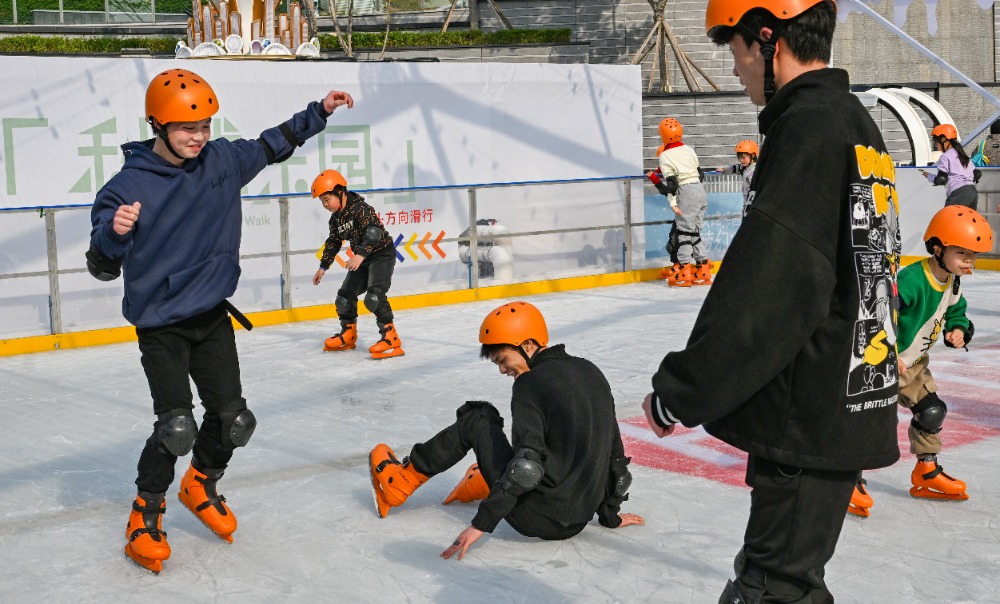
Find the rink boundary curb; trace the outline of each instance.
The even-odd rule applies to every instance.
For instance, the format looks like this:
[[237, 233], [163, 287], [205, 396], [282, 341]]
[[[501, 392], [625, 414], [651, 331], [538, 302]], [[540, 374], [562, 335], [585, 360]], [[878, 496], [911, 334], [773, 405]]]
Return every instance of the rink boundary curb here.
[[[394, 311], [422, 308], [504, 298], [537, 295], [657, 280], [661, 279], [659, 267], [647, 269], [486, 287], [390, 297]], [[0, 357], [123, 343], [137, 340], [134, 326], [125, 326], [59, 334], [6, 339], [0, 340]], [[256, 328], [289, 323], [337, 318], [333, 303], [331, 303], [305, 307], [245, 313]], [[370, 314], [367, 309], [359, 304], [359, 314]], [[234, 321], [234, 326], [238, 331], [244, 328]], [[715, 271], [720, 263], [715, 262]]]

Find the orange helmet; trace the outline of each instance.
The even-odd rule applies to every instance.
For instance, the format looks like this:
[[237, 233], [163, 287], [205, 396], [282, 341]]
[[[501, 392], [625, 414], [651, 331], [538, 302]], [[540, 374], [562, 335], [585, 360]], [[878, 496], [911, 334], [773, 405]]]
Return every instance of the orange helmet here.
[[958, 133], [956, 127], [951, 124], [940, 124], [932, 129], [932, 137], [936, 138], [942, 136], [948, 140], [954, 140], [958, 139]]
[[706, 33], [719, 26], [734, 27], [747, 11], [759, 8], [768, 11], [777, 18], [783, 20], [791, 19], [824, 0], [709, 0], [706, 9], [705, 29]]
[[666, 148], [666, 144], [664, 143], [660, 145], [659, 145], [656, 151], [656, 156], [658, 157]]
[[217, 113], [219, 107], [217, 98], [211, 86], [200, 76], [186, 69], [169, 69], [155, 76], [147, 88], [145, 100], [145, 112], [147, 121], [155, 120], [161, 124], [176, 122], [196, 122], [210, 117]]
[[757, 143], [753, 140], [748, 139], [740, 142], [736, 145], [735, 150], [736, 154], [743, 153], [747, 153], [756, 156], [759, 149]]
[[683, 133], [683, 127], [675, 118], [665, 118], [659, 123], [658, 130], [664, 144], [669, 144], [679, 142], [681, 141]]
[[529, 339], [534, 340], [541, 346], [546, 346], [548, 342], [548, 333], [544, 318], [539, 310], [530, 303], [519, 301], [503, 305], [490, 312], [483, 321], [480, 328], [479, 340], [481, 344], [508, 344], [516, 346]]
[[330, 169], [324, 171], [317, 176], [314, 180], [311, 187], [312, 198], [318, 198], [324, 193], [332, 191], [339, 185], [347, 188], [347, 182], [341, 173], [335, 170]]
[[993, 245], [993, 235], [992, 230], [984, 217], [976, 211], [962, 205], [951, 205], [943, 208], [934, 215], [928, 226], [923, 238], [926, 243], [933, 238], [937, 238], [943, 246], [957, 246], [979, 253], [991, 252]]

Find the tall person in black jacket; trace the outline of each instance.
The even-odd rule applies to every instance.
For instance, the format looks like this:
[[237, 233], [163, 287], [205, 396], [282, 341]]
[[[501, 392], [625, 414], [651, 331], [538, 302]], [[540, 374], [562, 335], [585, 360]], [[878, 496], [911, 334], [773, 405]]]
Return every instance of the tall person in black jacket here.
[[384, 518], [391, 507], [399, 506], [431, 476], [448, 470], [473, 450], [477, 460], [444, 502], [483, 500], [470, 524], [440, 556], [447, 558], [458, 552], [460, 560], [471, 545], [505, 519], [521, 535], [546, 539], [567, 539], [581, 532], [596, 513], [601, 524], [609, 528], [644, 523], [642, 516], [618, 512], [632, 481], [616, 419], [612, 391], [603, 373], [590, 361], [568, 355], [561, 344], [549, 347], [547, 327], [540, 310], [527, 302], [512, 302], [489, 312], [480, 328], [480, 356], [493, 362], [503, 374], [514, 378], [511, 406], [512, 425], [510, 442], [503, 431], [503, 420], [496, 408], [486, 401], [468, 401], [457, 410], [457, 421], [426, 442], [416, 444], [401, 462], [386, 444], [376, 445], [369, 457], [377, 514]]
[[833, 602], [824, 580], [825, 564], [832, 558], [859, 470], [889, 466], [900, 458], [896, 437], [898, 382], [895, 312], [891, 310], [900, 245], [894, 167], [878, 129], [862, 104], [850, 92], [847, 72], [827, 67], [837, 11], [833, 0], [709, 0], [705, 28], [714, 43], [730, 46], [737, 74], [752, 102], [762, 106], [758, 124], [765, 137], [750, 193], [752, 204], [728, 251], [684, 349], [668, 353], [652, 379], [653, 392], [642, 402], [648, 421], [659, 437], [672, 433], [678, 422], [690, 427], [703, 425], [708, 433], [748, 453], [746, 483], [752, 488], [750, 513], [743, 545], [736, 559], [736, 579], [727, 583], [721, 602]]

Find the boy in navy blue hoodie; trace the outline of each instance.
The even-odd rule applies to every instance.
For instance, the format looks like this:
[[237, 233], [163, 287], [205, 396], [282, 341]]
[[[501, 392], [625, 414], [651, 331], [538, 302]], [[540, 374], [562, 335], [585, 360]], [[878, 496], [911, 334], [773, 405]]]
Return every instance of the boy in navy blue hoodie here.
[[[194, 450], [191, 464], [181, 482], [179, 500], [221, 538], [231, 543], [237, 520], [215, 488], [237, 447], [246, 445], [257, 424], [243, 397], [231, 313], [249, 330], [252, 325], [226, 300], [235, 292], [240, 274], [239, 251], [242, 225], [240, 191], [267, 165], [286, 160], [303, 141], [321, 132], [337, 106], [353, 107], [351, 95], [334, 90], [281, 125], [264, 131], [257, 140], [210, 140], [211, 117], [218, 111], [219, 101], [210, 85], [198, 75], [185, 69], [170, 69], [155, 76], [146, 92], [145, 115], [155, 134], [154, 139], [122, 145], [125, 159], [122, 169], [98, 193], [92, 209], [91, 245], [86, 257], [89, 271], [100, 280], [112, 280], [124, 272], [123, 316], [136, 327], [143, 369], [149, 383], [156, 422], [138, 461], [137, 493], [127, 525], [125, 553], [136, 563], [158, 574], [171, 551], [161, 526], [165, 493], [173, 481], [176, 459]], [[189, 376], [194, 382], [205, 411], [200, 429], [194, 419]]]

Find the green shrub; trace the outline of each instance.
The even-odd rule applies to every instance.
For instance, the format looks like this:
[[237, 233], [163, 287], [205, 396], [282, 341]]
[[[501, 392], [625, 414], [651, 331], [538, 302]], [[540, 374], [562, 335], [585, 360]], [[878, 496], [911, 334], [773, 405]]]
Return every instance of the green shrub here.
[[[118, 53], [124, 48], [148, 48], [152, 54], [172, 54], [178, 39], [165, 37], [149, 38], [116, 38], [45, 37], [34, 35], [16, 35], [0, 39], [0, 53], [27, 54], [58, 54]], [[444, 32], [424, 32], [390, 31], [388, 47], [466, 46], [495, 44], [504, 45], [539, 43], [564, 43], [570, 40], [570, 29], [517, 29], [492, 32], [484, 32], [477, 30], [461, 30]], [[353, 37], [354, 49], [371, 48], [382, 48], [385, 33], [369, 32], [354, 32]], [[319, 36], [321, 47], [325, 49], [340, 49], [340, 44], [335, 35], [324, 33]]]
[[[390, 31], [387, 47], [418, 47], [531, 44], [536, 43], [565, 43], [571, 41], [571, 29], [513, 29], [490, 32], [484, 32], [480, 30], [456, 30], [444, 32], [424, 32]], [[354, 32], [352, 44], [354, 49], [371, 48], [381, 48], [385, 39], [384, 32]], [[336, 36], [330, 33], [323, 33], [319, 37], [321, 47], [325, 49], [340, 48], [340, 43]]]
[[45, 37], [33, 35], [18, 35], [0, 39], [0, 52], [22, 54], [72, 53], [77, 54], [104, 53], [119, 53], [124, 48], [148, 48], [152, 54], [173, 53], [177, 40], [172, 38], [87, 38]]

